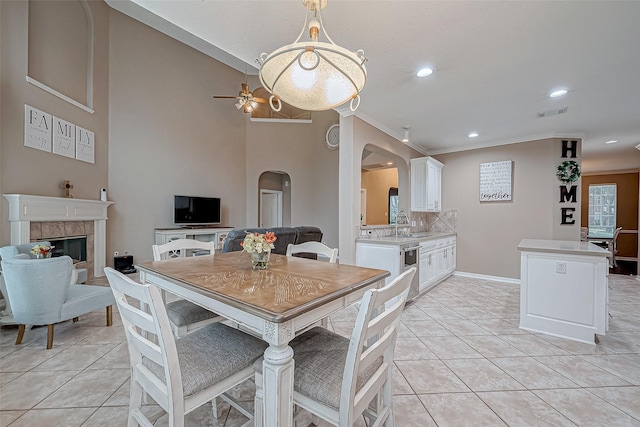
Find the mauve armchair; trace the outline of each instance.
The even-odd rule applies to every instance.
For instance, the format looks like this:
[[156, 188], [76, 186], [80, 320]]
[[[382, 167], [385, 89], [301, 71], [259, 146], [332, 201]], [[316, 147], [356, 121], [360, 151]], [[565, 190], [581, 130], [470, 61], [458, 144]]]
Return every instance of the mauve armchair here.
[[16, 345], [21, 343], [25, 330], [25, 325], [48, 325], [47, 349], [52, 348], [55, 323], [72, 319], [76, 320], [80, 316], [101, 308], [106, 308], [106, 326], [112, 326], [112, 306], [115, 302], [113, 294], [109, 287], [86, 285], [70, 285], [73, 268], [72, 258], [66, 256], [44, 259], [26, 259], [19, 256], [9, 259], [3, 259], [1, 263], [5, 284], [15, 321], [19, 324], [18, 336], [16, 340]]

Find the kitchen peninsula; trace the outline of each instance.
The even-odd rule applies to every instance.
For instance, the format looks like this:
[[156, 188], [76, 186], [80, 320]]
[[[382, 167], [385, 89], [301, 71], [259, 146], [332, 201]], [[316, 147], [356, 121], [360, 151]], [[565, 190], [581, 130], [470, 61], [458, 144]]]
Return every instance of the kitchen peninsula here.
[[388, 270], [391, 274], [386, 281], [391, 281], [405, 270], [412, 267], [416, 267], [417, 271], [412, 283], [408, 299], [411, 300], [451, 275], [456, 267], [456, 234], [452, 232], [423, 232], [414, 234], [395, 236], [362, 236], [356, 240], [356, 265], [366, 267]]
[[523, 239], [518, 246], [521, 256], [520, 328], [591, 344], [595, 344], [597, 340], [596, 334], [604, 335], [608, 329], [608, 259], [610, 252], [591, 243], [575, 241], [545, 240]]

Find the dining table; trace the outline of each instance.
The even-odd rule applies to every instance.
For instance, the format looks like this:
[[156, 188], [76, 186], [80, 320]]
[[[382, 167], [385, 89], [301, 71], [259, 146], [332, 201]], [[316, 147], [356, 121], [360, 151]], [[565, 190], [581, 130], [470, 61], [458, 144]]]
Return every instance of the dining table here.
[[259, 337], [268, 343], [263, 360], [264, 399], [262, 408], [256, 408], [256, 414], [262, 412], [265, 427], [293, 427], [293, 406], [294, 354], [289, 342], [295, 337], [331, 314], [359, 300], [368, 289], [383, 287], [389, 271], [275, 254], [271, 254], [267, 270], [252, 270], [251, 255], [241, 251], [140, 263], [136, 265], [140, 272], [140, 282], [153, 284], [163, 290], [213, 311], [235, 323], [240, 329]]

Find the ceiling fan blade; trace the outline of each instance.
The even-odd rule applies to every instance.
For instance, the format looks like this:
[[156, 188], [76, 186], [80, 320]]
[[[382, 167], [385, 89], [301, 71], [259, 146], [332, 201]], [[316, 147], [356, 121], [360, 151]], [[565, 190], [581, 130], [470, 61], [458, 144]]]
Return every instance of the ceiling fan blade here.
[[213, 98], [231, 99], [239, 98], [236, 96], [215, 96], [214, 94]]
[[261, 103], [267, 104], [268, 103], [268, 99], [264, 98], [257, 97], [253, 97], [252, 100], [256, 102]]

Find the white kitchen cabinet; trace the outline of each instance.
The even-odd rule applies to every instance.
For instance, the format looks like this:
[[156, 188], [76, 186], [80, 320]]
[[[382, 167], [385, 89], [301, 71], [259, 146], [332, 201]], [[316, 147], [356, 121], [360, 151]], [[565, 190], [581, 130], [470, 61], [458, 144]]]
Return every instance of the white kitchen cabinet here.
[[421, 293], [450, 276], [455, 271], [456, 261], [456, 236], [438, 239], [434, 239], [421, 242], [420, 255], [420, 278], [419, 287]]
[[171, 228], [155, 229], [155, 245], [161, 245], [167, 243], [173, 240], [182, 239], [190, 239], [202, 241], [213, 241], [215, 244], [216, 251], [221, 250], [228, 233], [233, 228], [217, 228], [209, 227], [207, 228]]
[[441, 172], [443, 164], [430, 157], [419, 158], [411, 159], [411, 210], [425, 212], [441, 212]]

